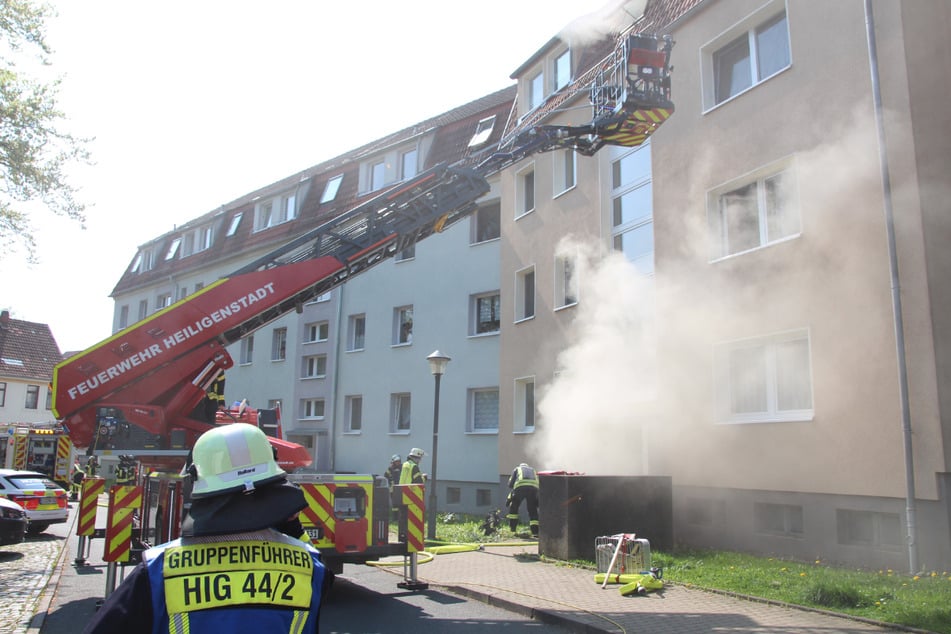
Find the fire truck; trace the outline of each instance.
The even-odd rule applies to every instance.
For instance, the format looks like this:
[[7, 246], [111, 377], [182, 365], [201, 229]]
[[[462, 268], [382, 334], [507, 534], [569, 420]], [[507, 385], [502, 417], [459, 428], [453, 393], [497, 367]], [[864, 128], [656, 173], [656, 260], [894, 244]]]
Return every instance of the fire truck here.
[[[228, 417], [207, 420], [195, 415], [209, 390], [234, 363], [227, 347], [268, 323], [313, 300], [364, 271], [467, 217], [490, 188], [487, 177], [532, 154], [568, 148], [589, 157], [605, 145], [634, 147], [643, 144], [675, 111], [670, 99], [669, 56], [673, 43], [670, 37], [629, 33], [621, 35], [613, 52], [534, 111], [508, 127], [498, 145], [457, 163], [437, 165], [324, 223], [210, 285], [55, 366], [53, 380], [53, 411], [70, 430], [73, 442], [89, 451], [133, 455], [151, 467], [179, 468], [198, 436], [216, 424], [229, 424]], [[387, 542], [388, 494], [384, 478], [327, 474], [304, 483], [314, 493], [304, 519], [329, 562], [365, 561], [400, 550]], [[587, 92], [594, 112], [585, 125], [543, 125], [541, 119], [580, 92]], [[307, 449], [274, 435], [270, 437], [280, 465], [289, 472], [312, 463]], [[166, 499], [164, 521], [173, 524], [179, 519]]]
[[74, 446], [64, 426], [58, 422], [35, 422], [31, 423], [0, 423], [0, 463], [4, 468], [33, 471], [45, 474], [65, 489], [69, 490], [75, 454]]

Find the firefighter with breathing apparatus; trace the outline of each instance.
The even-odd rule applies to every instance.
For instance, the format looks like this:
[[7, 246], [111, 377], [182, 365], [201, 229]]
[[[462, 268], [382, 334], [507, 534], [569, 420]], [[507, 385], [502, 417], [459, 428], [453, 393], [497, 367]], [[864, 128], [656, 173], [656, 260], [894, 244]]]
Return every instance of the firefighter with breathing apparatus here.
[[425, 479], [419, 468], [419, 463], [425, 454], [423, 450], [419, 448], [413, 448], [409, 453], [407, 459], [403, 464], [399, 481], [399, 484], [423, 484]]
[[266, 435], [254, 425], [235, 423], [214, 428], [201, 435], [192, 450], [192, 462], [185, 471], [193, 480], [192, 503], [182, 528], [182, 538], [147, 550], [142, 560], [109, 597], [85, 629], [86, 633], [122, 632], [185, 633], [219, 632], [240, 633], [278, 632], [317, 633], [320, 608], [333, 579], [333, 573], [323, 565], [319, 550], [274, 528], [294, 521], [306, 504], [302, 490], [286, 481], [286, 474], [277, 464]]
[[508, 481], [509, 492], [507, 501], [508, 505], [508, 512], [507, 517], [511, 531], [515, 532], [518, 526], [519, 514], [519, 509], [523, 500], [526, 502], [529, 518], [529, 526], [533, 537], [537, 538], [539, 533], [538, 504], [539, 478], [535, 469], [523, 462], [514, 469]]

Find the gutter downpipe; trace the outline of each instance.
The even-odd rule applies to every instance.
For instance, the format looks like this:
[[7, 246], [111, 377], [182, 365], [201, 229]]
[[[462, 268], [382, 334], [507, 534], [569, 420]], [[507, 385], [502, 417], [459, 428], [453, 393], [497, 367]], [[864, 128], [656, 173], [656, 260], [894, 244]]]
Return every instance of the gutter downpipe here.
[[909, 571], [913, 575], [919, 571], [917, 536], [916, 502], [914, 466], [904, 335], [898, 265], [892, 204], [892, 199], [879, 77], [874, 22], [871, 0], [865, 0], [865, 17], [869, 59], [883, 193], [883, 201], [891, 279], [891, 289], [899, 378], [899, 390], [906, 484], [906, 516]]

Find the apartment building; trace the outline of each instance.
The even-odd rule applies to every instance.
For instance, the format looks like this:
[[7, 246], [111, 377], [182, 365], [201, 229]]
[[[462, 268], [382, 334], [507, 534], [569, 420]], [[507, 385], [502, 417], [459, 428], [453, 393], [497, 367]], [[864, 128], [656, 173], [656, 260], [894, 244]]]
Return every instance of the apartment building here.
[[[382, 473], [393, 453], [404, 455], [415, 445], [431, 451], [433, 382], [425, 357], [438, 346], [455, 359], [444, 384], [443, 468], [452, 480], [483, 483], [466, 494], [459, 483], [446, 489], [458, 510], [476, 511], [476, 488], [485, 508], [498, 501], [498, 491], [484, 492], [487, 482], [497, 487], [497, 405], [491, 401], [497, 386], [497, 321], [491, 315], [498, 310], [498, 192], [488, 194], [475, 213], [445, 230], [442, 236], [407, 249], [347, 283], [248, 334], [228, 348], [235, 365], [226, 372], [225, 400], [229, 403], [245, 400], [255, 408], [280, 409], [283, 436], [308, 448], [314, 459], [312, 470]], [[142, 245], [113, 292], [115, 303], [115, 331], [154, 314], [320, 224], [437, 164], [452, 163], [493, 146], [499, 138], [516, 91], [512, 86], [429, 119], [252, 192]], [[465, 369], [474, 384], [463, 381], [452, 377], [455, 368]], [[472, 391], [474, 418], [467, 414], [470, 387]], [[365, 410], [356, 405], [356, 396], [364, 398]]]
[[[753, 551], [862, 566], [943, 570], [951, 563], [948, 347], [949, 264], [944, 245], [951, 236], [951, 214], [947, 202], [950, 116], [943, 103], [951, 69], [948, 4], [871, 2], [883, 107], [876, 113], [863, 2], [709, 0], [649, 3], [640, 25], [673, 35], [673, 92], [677, 111], [644, 148], [629, 152], [607, 151], [577, 162], [577, 186], [563, 192], [558, 155], [534, 156], [502, 177], [503, 250], [501, 276], [506, 317], [501, 331], [501, 462], [512, 465], [523, 456], [543, 467], [593, 474], [669, 475], [674, 483], [675, 537], [679, 543]], [[894, 209], [895, 249], [904, 329], [896, 339], [885, 205]], [[518, 73], [521, 114], [535, 74], [558, 52], [556, 40]], [[564, 237], [595, 243], [593, 258], [578, 250], [576, 263], [565, 267]], [[907, 418], [903, 414], [900, 366], [907, 368]], [[880, 156], [887, 158], [891, 192], [884, 194]], [[884, 123], [884, 142], [877, 139], [877, 114]], [[523, 192], [535, 185], [530, 206]], [[572, 109], [549, 115], [569, 118]]]

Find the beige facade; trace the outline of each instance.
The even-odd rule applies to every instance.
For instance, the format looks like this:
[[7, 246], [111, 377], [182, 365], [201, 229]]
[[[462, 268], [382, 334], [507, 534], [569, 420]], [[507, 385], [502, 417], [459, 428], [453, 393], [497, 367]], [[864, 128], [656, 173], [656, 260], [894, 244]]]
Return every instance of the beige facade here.
[[[535, 316], [502, 321], [500, 465], [534, 460], [538, 467], [617, 475], [670, 475], [675, 486], [675, 536], [678, 542], [905, 569], [916, 550], [921, 570], [951, 566], [948, 346], [949, 262], [944, 246], [951, 236], [948, 196], [951, 117], [945, 104], [951, 69], [947, 35], [951, 8], [946, 2], [873, 3], [902, 309], [912, 449], [906, 456], [882, 181], [863, 2], [712, 0], [700, 3], [672, 24], [675, 114], [652, 139], [653, 274], [645, 279], [581, 265], [579, 303], [559, 312], [552, 306], [555, 244], [566, 234], [594, 237], [603, 250], [617, 243], [618, 150], [578, 161], [578, 187], [558, 198], [548, 195], [553, 154], [537, 156], [509, 170], [503, 180], [502, 310], [519, 307], [518, 273], [535, 266]], [[538, 419], [531, 433], [519, 434], [520, 378], [534, 377]], [[517, 220], [519, 174], [534, 163], [537, 208]], [[916, 504], [908, 515], [906, 466], [913, 464]], [[916, 519], [917, 543], [909, 548], [907, 518]]]

